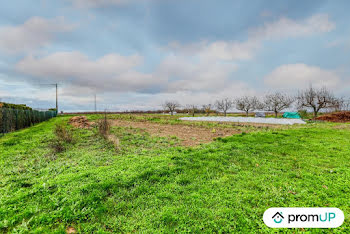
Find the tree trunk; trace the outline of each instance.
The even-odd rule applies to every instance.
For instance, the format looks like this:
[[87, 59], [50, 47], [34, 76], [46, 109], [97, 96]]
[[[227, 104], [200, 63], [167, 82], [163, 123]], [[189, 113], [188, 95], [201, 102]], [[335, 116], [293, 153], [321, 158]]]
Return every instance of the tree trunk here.
[[226, 117], [226, 111], [224, 111], [224, 117]]
[[318, 114], [318, 110], [316, 108], [312, 108], [314, 109], [314, 121], [316, 119]]
[[275, 112], [275, 118], [279, 117], [278, 116], [278, 112], [276, 110]]
[[249, 115], [249, 112], [247, 110], [246, 112], [246, 117], [250, 116]]

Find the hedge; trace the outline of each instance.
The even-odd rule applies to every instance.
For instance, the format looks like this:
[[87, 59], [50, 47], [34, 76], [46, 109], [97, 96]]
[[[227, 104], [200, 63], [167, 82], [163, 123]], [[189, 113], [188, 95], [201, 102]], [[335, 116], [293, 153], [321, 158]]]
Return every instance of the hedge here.
[[24, 128], [29, 127], [37, 123], [39, 123], [45, 121], [49, 119], [57, 116], [57, 111], [40, 111], [28, 109], [18, 109], [4, 108], [0, 108], [0, 133], [4, 134], [10, 132]]
[[33, 109], [29, 107], [24, 104], [15, 104], [0, 102], [0, 108], [18, 109], [25, 110], [31, 110]]

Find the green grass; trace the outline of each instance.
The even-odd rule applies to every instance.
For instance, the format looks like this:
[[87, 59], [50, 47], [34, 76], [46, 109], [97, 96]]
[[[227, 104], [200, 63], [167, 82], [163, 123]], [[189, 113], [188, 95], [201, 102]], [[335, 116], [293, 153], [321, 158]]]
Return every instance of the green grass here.
[[[194, 121], [183, 121], [178, 118], [184, 117], [188, 117], [188, 115], [179, 115], [181, 114], [170, 116], [172, 115], [148, 114], [139, 114], [135, 115], [131, 114], [123, 114], [121, 115], [108, 115], [108, 118], [112, 119], [116, 119], [130, 121], [148, 122], [160, 124], [181, 125], [187, 125], [196, 127], [202, 127], [211, 129], [214, 128], [233, 128], [240, 132], [249, 132], [258, 130], [261, 131], [268, 130], [273, 127], [261, 124], [256, 126], [243, 123], [223, 122], [216, 122]], [[90, 115], [89, 118], [91, 120], [95, 120], [103, 117], [103, 115]], [[287, 129], [291, 126], [276, 126], [273, 128]], [[198, 116], [206, 116], [204, 115], [195, 115]]]
[[[80, 233], [105, 232], [140, 232], [144, 233], [167, 232], [198, 232], [272, 233], [277, 230], [267, 228], [262, 220], [263, 212], [270, 207], [337, 207], [343, 210], [346, 222], [338, 229], [305, 229], [310, 232], [350, 232], [350, 210], [349, 206], [350, 182], [350, 125], [325, 124], [319, 123], [279, 130], [267, 130], [260, 132], [253, 132], [220, 139], [212, 143], [193, 148], [175, 147], [179, 139], [171, 138], [152, 137], [146, 133], [133, 128], [113, 128], [112, 132], [120, 137], [122, 149], [117, 153], [112, 145], [96, 134], [96, 130], [74, 129], [76, 143], [67, 146], [67, 151], [55, 155], [48, 145], [54, 137], [53, 133], [54, 125], [59, 122], [66, 122], [69, 117], [59, 117], [26, 129], [6, 135], [0, 139], [0, 232], [31, 232], [44, 233], [53, 232], [64, 233], [67, 227], [72, 226]], [[279, 229], [280, 232], [296, 232], [302, 229]], [[90, 116], [92, 120], [99, 116]]]

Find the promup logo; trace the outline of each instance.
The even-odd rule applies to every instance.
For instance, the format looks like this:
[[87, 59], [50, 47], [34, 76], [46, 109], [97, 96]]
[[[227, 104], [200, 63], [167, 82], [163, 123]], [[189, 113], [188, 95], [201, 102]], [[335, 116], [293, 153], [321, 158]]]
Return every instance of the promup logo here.
[[274, 216], [271, 218], [273, 219], [275, 223], [281, 223], [282, 222], [284, 218], [282, 214], [282, 212], [276, 212]]
[[344, 220], [344, 214], [340, 209], [336, 208], [270, 208], [265, 211], [263, 219], [265, 224], [270, 227], [275, 228], [335, 228], [341, 226]]

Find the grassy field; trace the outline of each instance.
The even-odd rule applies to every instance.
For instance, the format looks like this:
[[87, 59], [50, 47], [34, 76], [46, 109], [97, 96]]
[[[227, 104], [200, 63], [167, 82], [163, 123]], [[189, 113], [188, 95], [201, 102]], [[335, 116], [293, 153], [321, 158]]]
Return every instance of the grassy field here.
[[[123, 127], [113, 127], [111, 132], [120, 139], [120, 148], [117, 152], [113, 145], [98, 135], [96, 129], [74, 129], [74, 143], [66, 145], [66, 151], [56, 154], [49, 145], [54, 137], [53, 130], [57, 123], [67, 123], [69, 116], [59, 117], [27, 129], [12, 133], [0, 138], [0, 232], [31, 232], [44, 233], [53, 232], [64, 233], [68, 230], [75, 230], [79, 233], [140, 232], [144, 233], [167, 232], [198, 232], [272, 233], [277, 230], [267, 228], [262, 220], [263, 212], [270, 207], [337, 207], [343, 210], [346, 222], [339, 228], [330, 230], [324, 229], [281, 229], [276, 231], [294, 233], [299, 231], [320, 232], [350, 232], [350, 209], [349, 205], [350, 183], [350, 124], [338, 124], [316, 123], [301, 126], [277, 128], [250, 126], [234, 124], [222, 125], [215, 123], [181, 123], [172, 116], [140, 115], [114, 115], [109, 118], [155, 122], [163, 124], [193, 124], [209, 128], [222, 127], [236, 128], [242, 133], [229, 137], [219, 138], [214, 142], [193, 147], [178, 146], [180, 139], [173, 137], [157, 137], [139, 129]], [[90, 115], [90, 120], [96, 120], [102, 116]]]

